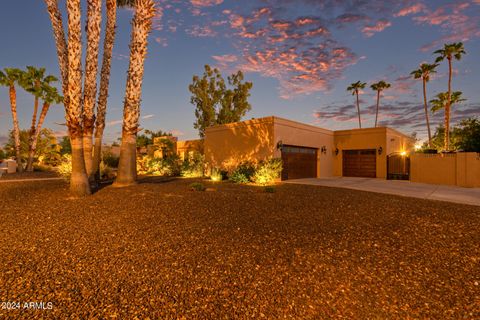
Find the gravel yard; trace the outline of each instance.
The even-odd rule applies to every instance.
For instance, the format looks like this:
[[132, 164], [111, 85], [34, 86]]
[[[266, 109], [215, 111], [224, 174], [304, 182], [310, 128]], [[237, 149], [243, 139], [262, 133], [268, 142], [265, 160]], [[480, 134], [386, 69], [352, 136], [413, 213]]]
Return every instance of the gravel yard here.
[[[300, 319], [424, 319], [480, 319], [480, 207], [400, 197], [343, 189], [297, 185], [279, 185], [274, 193], [265, 193], [262, 188], [224, 183], [205, 183], [213, 191], [199, 192], [188, 190], [193, 180], [145, 179], [137, 186], [119, 189], [108, 186], [86, 199], [73, 199], [68, 196], [66, 184], [62, 181], [0, 183], [0, 319], [64, 318], [173, 319], [289, 318]], [[37, 302], [25, 307], [24, 302]]]

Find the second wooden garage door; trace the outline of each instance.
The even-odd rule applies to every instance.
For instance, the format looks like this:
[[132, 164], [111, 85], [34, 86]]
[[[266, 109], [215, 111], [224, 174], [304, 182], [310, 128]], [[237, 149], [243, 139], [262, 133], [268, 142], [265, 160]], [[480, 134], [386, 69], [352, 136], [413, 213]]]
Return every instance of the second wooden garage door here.
[[294, 179], [309, 178], [313, 178], [317, 177], [317, 150], [313, 148], [309, 148], [296, 146], [284, 146], [282, 150], [282, 159], [283, 165], [282, 176], [282, 180]]
[[369, 177], [376, 178], [376, 149], [363, 149], [361, 150], [343, 150], [343, 176], [350, 177]]

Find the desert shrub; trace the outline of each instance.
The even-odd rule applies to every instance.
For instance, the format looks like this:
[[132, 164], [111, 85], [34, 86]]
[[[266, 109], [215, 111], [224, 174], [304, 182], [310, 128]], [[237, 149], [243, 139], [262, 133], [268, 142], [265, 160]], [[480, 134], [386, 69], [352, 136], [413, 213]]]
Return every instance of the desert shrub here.
[[246, 183], [251, 182], [256, 170], [255, 165], [251, 162], [243, 162], [229, 175], [229, 179], [234, 182], [237, 183]]
[[275, 187], [273, 186], [265, 186], [264, 189], [265, 192], [268, 193], [275, 193], [276, 191]]
[[210, 178], [213, 181], [222, 181], [223, 179], [223, 175], [221, 171], [217, 168], [213, 168], [211, 173]]
[[113, 168], [108, 165], [103, 161], [101, 163], [100, 161], [100, 166], [99, 171], [100, 169], [100, 175], [101, 179], [113, 179], [116, 175], [113, 169]]
[[190, 185], [191, 190], [196, 191], [205, 191], [206, 189], [206, 188], [202, 183], [196, 182]]
[[111, 168], [118, 168], [119, 162], [119, 156], [116, 155], [109, 151], [105, 151], [107, 152], [103, 152], [103, 161], [105, 165]]
[[189, 178], [203, 177], [204, 173], [204, 156], [200, 154], [195, 154], [193, 157], [185, 159], [182, 164], [181, 171], [181, 176]]
[[253, 176], [253, 181], [258, 184], [264, 185], [273, 183], [277, 179], [281, 176], [282, 166], [282, 160], [278, 158], [273, 158], [275, 159], [271, 159], [264, 161], [260, 162], [256, 169], [255, 173]]
[[146, 156], [137, 160], [137, 169], [140, 174], [146, 174], [158, 176], [179, 176], [181, 169], [178, 156], [174, 156], [167, 158], [154, 158]]
[[57, 170], [60, 175], [64, 178], [68, 180], [70, 178], [72, 170], [71, 155], [69, 154], [65, 154], [62, 156], [61, 163], [57, 166]]

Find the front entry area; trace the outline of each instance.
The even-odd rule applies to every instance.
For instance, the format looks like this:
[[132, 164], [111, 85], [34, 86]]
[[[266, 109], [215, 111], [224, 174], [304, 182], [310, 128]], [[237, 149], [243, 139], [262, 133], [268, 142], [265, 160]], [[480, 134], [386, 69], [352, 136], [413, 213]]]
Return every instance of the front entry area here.
[[317, 178], [317, 149], [297, 146], [282, 146], [282, 162], [283, 160], [282, 180], [294, 179], [311, 178]]
[[343, 150], [343, 177], [365, 177], [376, 178], [376, 149], [361, 149], [359, 150]]

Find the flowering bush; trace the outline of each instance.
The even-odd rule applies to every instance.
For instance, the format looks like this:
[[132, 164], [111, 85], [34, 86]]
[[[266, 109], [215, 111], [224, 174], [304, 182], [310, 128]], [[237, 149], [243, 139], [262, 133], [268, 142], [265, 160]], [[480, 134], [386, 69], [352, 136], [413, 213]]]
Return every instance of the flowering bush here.
[[273, 183], [276, 179], [280, 178], [282, 170], [282, 160], [278, 158], [268, 159], [270, 160], [263, 161], [258, 165], [253, 176], [253, 181], [258, 184], [265, 185]]

